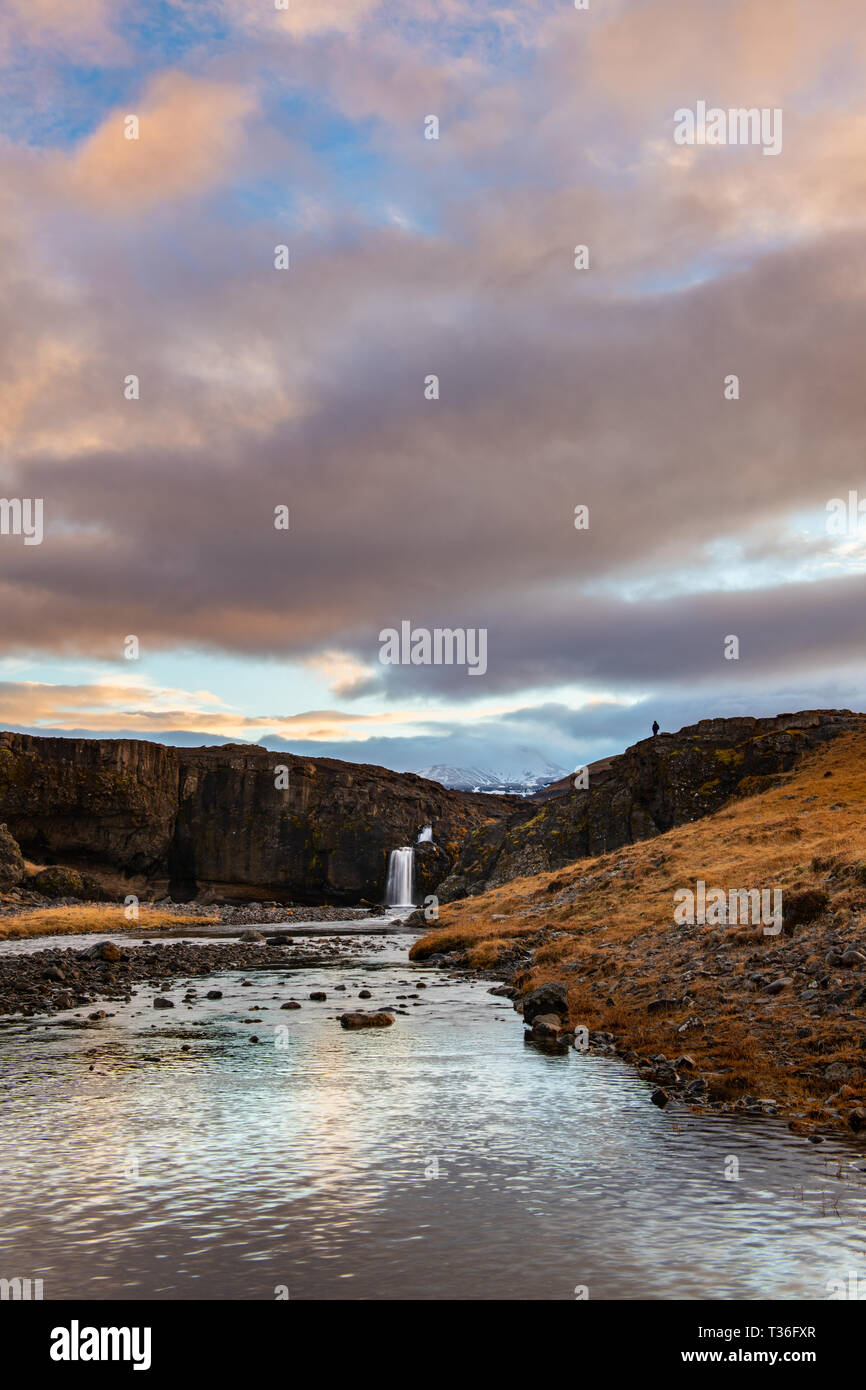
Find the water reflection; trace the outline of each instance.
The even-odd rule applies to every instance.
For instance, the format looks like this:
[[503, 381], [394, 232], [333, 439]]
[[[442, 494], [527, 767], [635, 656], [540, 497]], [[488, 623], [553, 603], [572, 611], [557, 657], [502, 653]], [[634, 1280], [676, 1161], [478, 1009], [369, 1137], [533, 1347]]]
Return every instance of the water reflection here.
[[[193, 979], [197, 1002], [183, 1005], [186, 981], [174, 982], [175, 1011], [155, 1014], [147, 987], [97, 1028], [82, 1030], [29, 1021], [0, 1029], [3, 1232], [0, 1236], [0, 1272], [43, 1277], [46, 1297], [271, 1299], [280, 1284], [295, 1298], [572, 1298], [575, 1285], [588, 1285], [591, 1298], [827, 1298], [827, 1280], [863, 1271], [866, 1176], [858, 1151], [839, 1141], [813, 1147], [776, 1124], [657, 1110], [648, 1103], [646, 1085], [616, 1058], [550, 1057], [526, 1048], [510, 1006], [475, 986], [405, 962], [405, 938], [368, 938], [352, 964], [325, 962], [298, 972], [256, 972], [252, 989], [238, 972], [218, 977], [223, 999], [204, 1000], [214, 980]], [[371, 988], [374, 1004], [403, 1009], [392, 1029], [353, 1033], [341, 1030], [335, 1016]], [[724, 1179], [730, 1156], [739, 1159], [739, 1181]], [[298, 1012], [279, 1009], [292, 994], [304, 1005]], [[318, 986], [329, 995], [323, 1004], [307, 999]]]

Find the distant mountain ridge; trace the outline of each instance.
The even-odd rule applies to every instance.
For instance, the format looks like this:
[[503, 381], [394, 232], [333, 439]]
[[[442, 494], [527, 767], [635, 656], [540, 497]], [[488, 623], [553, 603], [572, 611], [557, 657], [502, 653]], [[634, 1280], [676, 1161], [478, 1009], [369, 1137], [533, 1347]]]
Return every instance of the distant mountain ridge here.
[[532, 795], [569, 775], [567, 770], [528, 750], [523, 764], [504, 769], [494, 769], [444, 764], [436, 764], [417, 770], [417, 775], [438, 783], [447, 789], [454, 790], [503, 794]]

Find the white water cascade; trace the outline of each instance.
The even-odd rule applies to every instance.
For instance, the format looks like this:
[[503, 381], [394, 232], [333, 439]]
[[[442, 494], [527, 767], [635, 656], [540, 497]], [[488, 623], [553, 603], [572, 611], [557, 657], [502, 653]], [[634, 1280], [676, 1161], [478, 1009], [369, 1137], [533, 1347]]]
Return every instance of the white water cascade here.
[[433, 838], [432, 827], [430, 824], [426, 824], [419, 834], [416, 843], [431, 842]]
[[414, 890], [414, 848], [405, 846], [391, 851], [389, 859], [385, 895], [386, 905], [390, 908], [409, 908], [414, 906], [413, 896]]

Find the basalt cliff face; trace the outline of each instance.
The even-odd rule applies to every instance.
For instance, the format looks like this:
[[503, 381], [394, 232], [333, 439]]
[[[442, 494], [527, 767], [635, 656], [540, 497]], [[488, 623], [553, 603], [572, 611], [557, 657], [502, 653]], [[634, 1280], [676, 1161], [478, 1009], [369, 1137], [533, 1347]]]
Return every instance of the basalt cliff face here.
[[514, 814], [470, 831], [455, 870], [436, 891], [443, 902], [476, 895], [516, 878], [556, 869], [580, 858], [598, 855], [655, 835], [717, 811], [728, 799], [761, 791], [792, 769], [803, 754], [846, 730], [866, 727], [866, 715], [843, 711], [809, 711], [770, 718], [707, 719], [673, 734], [663, 734], [641, 741], [621, 754], [590, 765], [586, 789], [575, 789], [570, 778], [523, 802]]
[[[0, 732], [0, 816], [28, 858], [45, 863], [60, 863], [128, 878], [131, 891], [166, 892], [179, 899], [272, 900], [303, 903], [381, 901], [390, 849], [414, 842], [424, 824], [433, 825], [435, 843], [416, 856], [416, 895], [428, 894], [453, 867], [467, 833], [515, 810], [519, 799], [449, 791], [418, 776], [332, 760], [304, 758], [243, 746], [185, 749], [141, 741], [45, 738]], [[288, 768], [288, 788], [278, 787], [277, 768]]]

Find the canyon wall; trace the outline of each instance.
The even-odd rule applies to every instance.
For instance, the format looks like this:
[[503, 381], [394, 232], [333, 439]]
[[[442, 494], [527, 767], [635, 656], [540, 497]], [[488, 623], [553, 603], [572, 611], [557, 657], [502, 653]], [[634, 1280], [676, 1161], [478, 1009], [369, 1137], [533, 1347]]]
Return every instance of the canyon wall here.
[[[414, 841], [425, 823], [434, 827], [435, 846], [416, 857], [418, 895], [429, 893], [452, 868], [467, 832], [516, 809], [518, 799], [449, 791], [418, 776], [328, 759], [303, 758], [246, 746], [175, 748], [144, 741], [46, 738], [0, 732], [0, 815], [28, 858], [40, 863], [58, 863], [129, 878], [131, 891], [166, 892], [179, 899], [272, 900], [313, 904], [381, 901], [389, 850]], [[275, 767], [288, 767], [288, 789], [276, 789]]]

